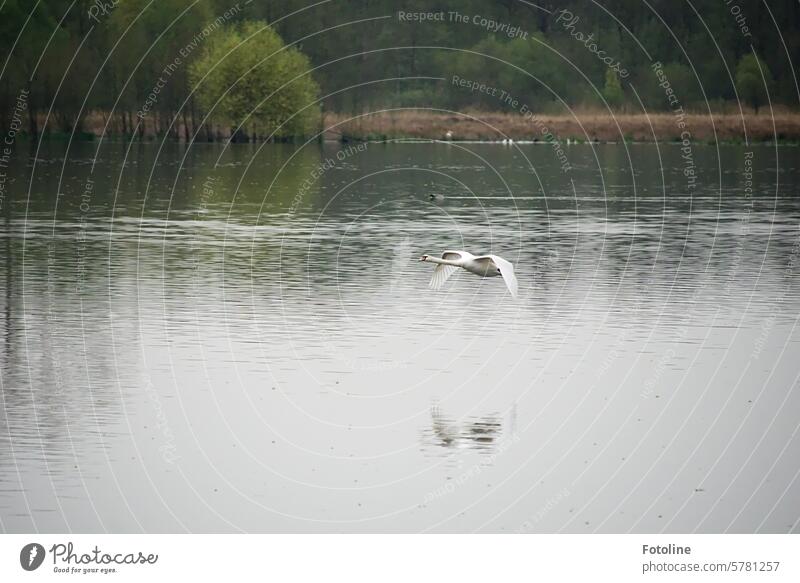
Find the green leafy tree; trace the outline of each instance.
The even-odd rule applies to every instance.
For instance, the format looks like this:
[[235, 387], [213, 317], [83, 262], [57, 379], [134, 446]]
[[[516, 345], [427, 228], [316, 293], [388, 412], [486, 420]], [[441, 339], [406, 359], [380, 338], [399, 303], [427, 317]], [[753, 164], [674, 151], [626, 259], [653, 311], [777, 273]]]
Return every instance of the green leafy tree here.
[[772, 76], [765, 62], [752, 53], [744, 56], [738, 63], [736, 73], [736, 88], [740, 99], [744, 100], [752, 106], [756, 113], [761, 105], [766, 101], [766, 97], [772, 85]]
[[309, 73], [310, 65], [307, 57], [295, 48], [285, 46], [280, 36], [265, 21], [244, 21], [238, 24], [226, 27], [208, 40], [202, 53], [190, 68], [190, 82], [196, 87], [197, 99], [201, 107], [215, 118], [229, 125], [240, 134], [247, 134], [248, 129], [253, 136], [275, 135], [276, 139], [309, 134], [318, 122], [320, 109], [316, 103], [319, 92], [317, 84]]

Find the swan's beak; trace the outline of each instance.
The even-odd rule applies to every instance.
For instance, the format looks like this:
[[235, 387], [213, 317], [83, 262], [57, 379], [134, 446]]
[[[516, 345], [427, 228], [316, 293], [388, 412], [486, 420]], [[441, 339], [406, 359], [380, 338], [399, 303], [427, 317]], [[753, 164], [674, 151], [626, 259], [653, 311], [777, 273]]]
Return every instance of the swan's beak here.
[[427, 256], [423, 255], [424, 256], [420, 257], [419, 261], [423, 262], [424, 261], [426, 260]]

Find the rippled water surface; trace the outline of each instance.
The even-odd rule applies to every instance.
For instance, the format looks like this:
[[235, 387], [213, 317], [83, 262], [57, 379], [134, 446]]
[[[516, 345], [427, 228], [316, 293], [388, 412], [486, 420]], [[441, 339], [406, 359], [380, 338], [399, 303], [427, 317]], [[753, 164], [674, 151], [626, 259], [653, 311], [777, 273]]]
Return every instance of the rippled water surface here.
[[[550, 146], [470, 144], [236, 145], [176, 145], [103, 143], [66, 147], [57, 143], [19, 154], [2, 191], [0, 258], [0, 527], [5, 531], [273, 531], [786, 532], [796, 528], [800, 507], [798, 272], [800, 157], [796, 148], [693, 146], [691, 163], [698, 177], [693, 189], [678, 145], [585, 145], [565, 147], [572, 170], [564, 173]], [[521, 296], [512, 300], [500, 279], [457, 274], [440, 293], [427, 289], [433, 267], [416, 259], [448, 248], [500, 254], [516, 264]]]

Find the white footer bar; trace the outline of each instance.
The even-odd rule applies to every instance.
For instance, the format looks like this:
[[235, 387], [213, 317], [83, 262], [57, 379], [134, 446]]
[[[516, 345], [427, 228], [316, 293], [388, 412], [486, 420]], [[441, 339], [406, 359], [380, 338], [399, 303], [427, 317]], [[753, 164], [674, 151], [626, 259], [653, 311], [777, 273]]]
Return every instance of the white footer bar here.
[[444, 581], [494, 583], [569, 581], [639, 581], [800, 582], [800, 538], [794, 535], [231, 535], [0, 535], [0, 582], [65, 580], [78, 581], [202, 581], [218, 579], [230, 582], [258, 580], [288, 582], [322, 581], [329, 583]]

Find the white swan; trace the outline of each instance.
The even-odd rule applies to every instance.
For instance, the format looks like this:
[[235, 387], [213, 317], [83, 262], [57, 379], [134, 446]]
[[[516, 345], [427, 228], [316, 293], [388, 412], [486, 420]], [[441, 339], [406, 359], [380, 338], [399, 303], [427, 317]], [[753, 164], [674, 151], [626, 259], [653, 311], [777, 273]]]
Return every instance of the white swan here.
[[513, 265], [501, 257], [494, 255], [475, 256], [465, 251], [445, 250], [440, 258], [424, 255], [419, 260], [437, 264], [430, 283], [430, 288], [437, 291], [459, 267], [481, 277], [491, 277], [502, 276], [506, 285], [512, 296], [516, 298], [518, 293], [518, 283], [514, 273]]

